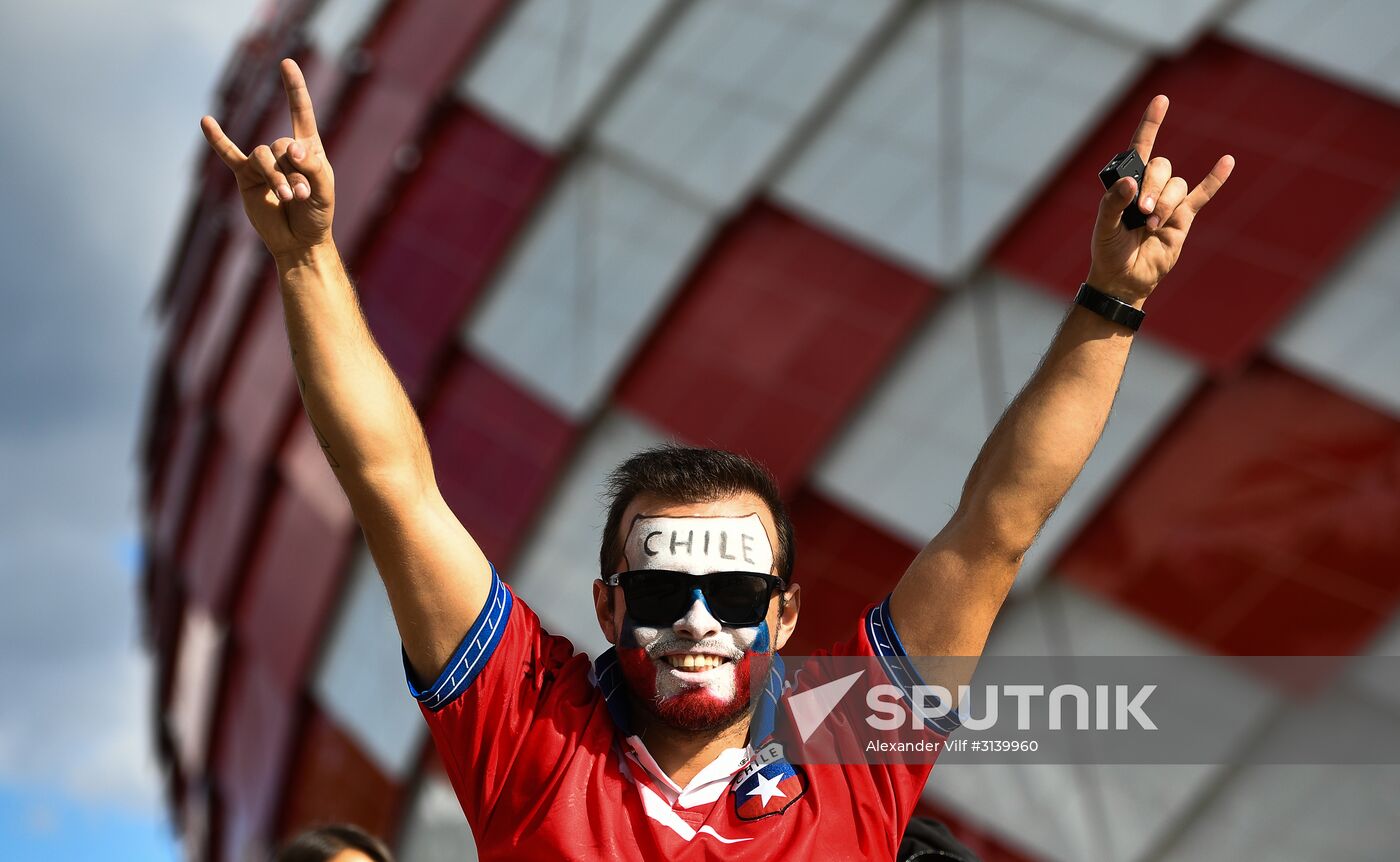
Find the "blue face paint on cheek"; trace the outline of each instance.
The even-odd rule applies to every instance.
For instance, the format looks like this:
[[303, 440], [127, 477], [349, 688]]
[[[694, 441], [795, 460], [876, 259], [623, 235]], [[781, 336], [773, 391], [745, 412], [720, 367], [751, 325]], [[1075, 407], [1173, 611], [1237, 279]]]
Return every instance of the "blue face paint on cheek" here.
[[750, 652], [761, 653], [767, 653], [769, 650], [770, 639], [769, 630], [766, 620], [759, 625], [752, 645], [749, 649]]

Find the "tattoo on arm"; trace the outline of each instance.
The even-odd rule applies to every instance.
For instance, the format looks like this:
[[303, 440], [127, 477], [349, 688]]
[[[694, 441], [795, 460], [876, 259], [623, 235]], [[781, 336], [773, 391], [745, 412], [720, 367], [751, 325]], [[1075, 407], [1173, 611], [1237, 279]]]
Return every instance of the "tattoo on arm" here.
[[296, 382], [306, 410], [308, 420], [315, 436], [331, 468], [337, 470], [340, 466], [337, 459], [331, 451], [329, 442], [310, 414], [309, 407], [305, 402], [305, 384], [296, 361], [297, 351], [292, 347], [291, 354]]

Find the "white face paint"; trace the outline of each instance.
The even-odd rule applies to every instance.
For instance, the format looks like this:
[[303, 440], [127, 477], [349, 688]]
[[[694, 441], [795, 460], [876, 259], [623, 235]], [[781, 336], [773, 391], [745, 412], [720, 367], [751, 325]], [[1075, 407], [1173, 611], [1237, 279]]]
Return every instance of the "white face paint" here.
[[[625, 569], [658, 569], [697, 575], [718, 571], [745, 571], [771, 574], [774, 552], [761, 518], [755, 512], [743, 517], [666, 516], [636, 516], [624, 542]], [[659, 701], [701, 687], [722, 704], [733, 702], [738, 694], [739, 674], [748, 672], [744, 659], [762, 637], [761, 653], [767, 651], [766, 625], [729, 629], [715, 619], [698, 598], [674, 625], [662, 628], [638, 625], [631, 628], [632, 639], [656, 664], [655, 691]], [[696, 658], [697, 654], [724, 658], [719, 664], [709, 658]], [[676, 662], [695, 664], [689, 668], [676, 666]], [[682, 653], [691, 658], [675, 658]]]
[[744, 517], [659, 517], [637, 516], [633, 521], [624, 545], [624, 561], [628, 569], [662, 569], [700, 574], [718, 571], [744, 571], [770, 573], [773, 565], [773, 553], [766, 530], [758, 514], [752, 513]]

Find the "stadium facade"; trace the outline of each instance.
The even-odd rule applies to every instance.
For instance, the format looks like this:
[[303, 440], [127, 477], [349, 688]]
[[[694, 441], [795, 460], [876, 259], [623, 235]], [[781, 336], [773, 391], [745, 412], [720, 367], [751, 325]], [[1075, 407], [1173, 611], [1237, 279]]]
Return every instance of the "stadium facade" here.
[[[1239, 161], [1230, 185], [1198, 222], [1179, 267], [1150, 302], [1109, 426], [1089, 465], [1030, 553], [988, 650], [1008, 654], [1218, 655], [1219, 677], [1199, 698], [1242, 751], [1266, 751], [1320, 725], [1400, 729], [1400, 698], [1367, 674], [1368, 654], [1400, 652], [1400, 208], [1400, 17], [1392, 5], [1305, 0], [1125, 4], [1079, 0], [705, 0], [386, 0], [271, 0], [230, 59], [210, 110], [240, 145], [290, 134], [275, 64], [290, 55], [305, 69], [339, 187], [335, 233], [376, 338], [422, 415], [443, 494], [501, 572], [552, 628], [589, 652], [603, 644], [585, 597], [596, 567], [602, 473], [634, 450], [669, 438], [745, 451], [771, 466], [794, 508], [804, 602], [795, 655], [844, 635], [865, 603], [883, 595], [949, 515], [981, 441], [1042, 354], [1086, 270], [1100, 165], [1124, 146], [1149, 97], [1164, 91], [1173, 103], [1158, 149], [1193, 183], [1226, 151]], [[272, 261], [246, 223], [227, 168], [201, 149], [183, 228], [157, 300], [164, 333], [143, 430], [146, 631], [159, 669], [154, 713], [172, 814], [191, 860], [250, 860], [307, 823], [350, 819], [390, 839], [407, 862], [473, 858], [471, 839], [406, 687], [389, 607], [346, 503], [307, 426], [292, 376]], [[950, 767], [935, 768], [925, 800], [989, 860], [1400, 859], [1393, 808], [1400, 772], [1336, 767]], [[1355, 655], [1324, 708], [1229, 661], [1237, 654]]]

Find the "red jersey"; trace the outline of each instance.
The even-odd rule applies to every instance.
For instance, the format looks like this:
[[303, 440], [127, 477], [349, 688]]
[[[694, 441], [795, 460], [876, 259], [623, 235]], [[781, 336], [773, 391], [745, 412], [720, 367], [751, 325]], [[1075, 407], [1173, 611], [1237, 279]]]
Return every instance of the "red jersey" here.
[[[567, 639], [546, 633], [535, 614], [493, 572], [490, 597], [440, 677], [423, 690], [409, 680], [475, 838], [481, 860], [652, 860], [724, 858], [730, 862], [779, 858], [838, 860], [892, 859], [933, 764], [795, 765], [783, 760], [780, 748], [766, 743], [775, 721], [785, 720], [781, 659], [777, 660], [751, 724], [750, 745], [725, 750], [682, 788], [661, 770], [639, 738], [629, 732], [625, 688], [613, 649], [591, 664]], [[853, 636], [832, 646], [828, 654], [878, 657], [896, 686], [911, 682], [897, 669], [904, 652], [891, 622], [887, 600], [865, 608]]]

